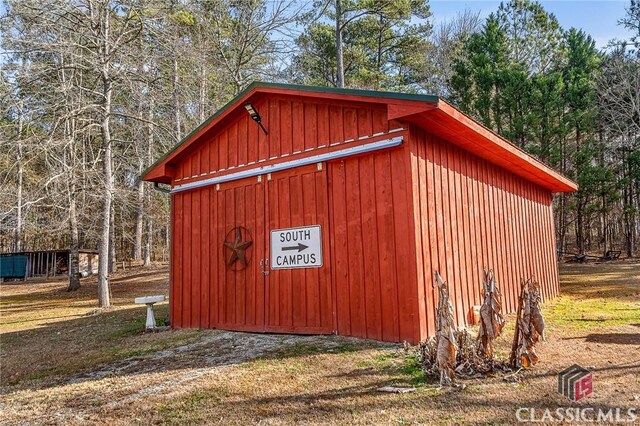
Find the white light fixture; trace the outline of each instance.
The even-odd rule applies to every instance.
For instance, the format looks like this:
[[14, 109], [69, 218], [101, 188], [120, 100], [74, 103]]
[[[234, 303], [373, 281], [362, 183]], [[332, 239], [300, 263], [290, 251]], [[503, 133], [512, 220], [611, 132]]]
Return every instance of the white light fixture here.
[[248, 102], [244, 104], [244, 106], [247, 111], [252, 119], [258, 124], [263, 131], [264, 131], [265, 135], [269, 135], [266, 129], [263, 125], [261, 121], [261, 117], [250, 102]]

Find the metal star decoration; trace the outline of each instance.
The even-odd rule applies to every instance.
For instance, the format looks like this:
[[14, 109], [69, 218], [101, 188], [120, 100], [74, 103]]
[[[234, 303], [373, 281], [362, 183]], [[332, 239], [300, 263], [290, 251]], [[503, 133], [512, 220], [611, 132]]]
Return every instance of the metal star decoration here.
[[246, 230], [245, 234], [249, 234], [245, 228], [241, 227], [237, 227], [228, 234], [229, 235], [235, 232], [235, 238], [231, 241], [225, 241], [224, 246], [232, 252], [226, 263], [228, 267], [233, 267], [238, 260], [241, 264], [239, 268], [234, 268], [234, 270], [239, 270], [243, 269], [248, 265], [247, 250], [252, 244], [251, 238], [244, 240], [242, 230]]

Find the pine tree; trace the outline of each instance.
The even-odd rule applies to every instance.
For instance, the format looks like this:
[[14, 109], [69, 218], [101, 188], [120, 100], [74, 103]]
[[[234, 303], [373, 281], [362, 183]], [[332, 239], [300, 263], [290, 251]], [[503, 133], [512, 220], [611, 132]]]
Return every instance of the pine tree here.
[[428, 54], [430, 47], [431, 26], [427, 20], [430, 15], [428, 2], [424, 0], [390, 0], [375, 2], [364, 0], [323, 0], [314, 3], [314, 9], [321, 12], [307, 14], [304, 19], [305, 31], [295, 40], [300, 52], [292, 59], [292, 72], [297, 82], [310, 84], [406, 91], [416, 91], [427, 74], [433, 70], [429, 67]]
[[595, 42], [583, 32], [572, 28], [565, 33], [564, 40], [566, 55], [566, 63], [562, 70], [565, 85], [566, 121], [567, 128], [572, 131], [575, 144], [575, 177], [580, 187], [576, 195], [576, 243], [579, 254], [584, 254], [586, 238], [585, 231], [585, 219], [587, 206], [596, 189], [594, 174], [599, 174], [594, 163], [596, 154], [594, 140], [596, 128], [596, 88], [595, 83], [600, 65], [600, 58], [595, 46]]

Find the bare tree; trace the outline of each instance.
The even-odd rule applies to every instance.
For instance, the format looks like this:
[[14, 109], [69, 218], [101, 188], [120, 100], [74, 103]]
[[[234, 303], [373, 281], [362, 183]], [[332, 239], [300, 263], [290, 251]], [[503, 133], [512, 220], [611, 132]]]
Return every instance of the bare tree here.
[[[238, 2], [226, 1], [220, 1], [207, 10], [212, 32], [211, 36], [215, 64], [222, 68], [233, 88], [233, 96], [252, 81], [265, 77], [274, 77], [268, 73], [273, 61], [277, 61], [280, 55], [290, 53], [288, 26], [294, 22], [299, 12], [293, 2], [281, 0], [272, 1], [268, 8], [265, 0], [247, 0]], [[273, 34], [278, 34], [280, 39], [274, 39]]]
[[481, 23], [479, 12], [474, 12], [466, 8], [465, 11], [457, 14], [455, 18], [442, 22], [434, 28], [432, 36], [432, 49], [429, 60], [431, 64], [429, 75], [424, 75], [423, 87], [427, 92], [442, 96], [449, 96], [450, 81], [452, 74], [452, 69], [454, 61], [460, 56], [464, 47], [464, 43], [470, 35], [476, 32], [480, 29]]
[[629, 257], [634, 256], [638, 230], [640, 223], [638, 212], [640, 208], [640, 192], [638, 187], [640, 183], [640, 141], [640, 57], [633, 52], [626, 52], [624, 48], [619, 45], [608, 56], [604, 63], [604, 69], [600, 77], [599, 86], [599, 111], [605, 128], [603, 132], [609, 143], [613, 148], [613, 160], [618, 163], [619, 175], [619, 184], [621, 188], [621, 202], [619, 218], [623, 221], [622, 232], [624, 236], [626, 252]]

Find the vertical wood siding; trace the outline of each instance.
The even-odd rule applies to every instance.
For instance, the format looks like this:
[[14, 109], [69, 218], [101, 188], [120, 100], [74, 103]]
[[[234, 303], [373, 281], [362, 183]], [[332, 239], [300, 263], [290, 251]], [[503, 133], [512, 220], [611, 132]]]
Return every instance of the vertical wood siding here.
[[[263, 275], [258, 264], [260, 256], [264, 257], [265, 248], [264, 239], [265, 214], [264, 209], [264, 185], [252, 178], [221, 185], [219, 190], [212, 186], [172, 195], [173, 222], [172, 228], [171, 313], [172, 325], [176, 327], [195, 328], [223, 327], [264, 332], [264, 290]], [[225, 253], [222, 244], [229, 232], [237, 226], [244, 226], [252, 233], [253, 246], [248, 251], [251, 260], [247, 268], [239, 274], [225, 267]]]
[[333, 281], [336, 294], [337, 330], [339, 334], [388, 341], [409, 341], [414, 342], [418, 340], [418, 327], [415, 247], [413, 236], [412, 202], [408, 182], [408, 150], [402, 148], [359, 157], [350, 158], [329, 164], [329, 184]]
[[356, 103], [339, 103], [307, 98], [279, 96], [255, 102], [254, 106], [268, 131], [266, 136], [244, 110], [228, 125], [213, 135], [205, 134], [202, 142], [196, 144], [177, 165], [174, 183], [183, 183], [205, 178], [232, 168], [255, 164], [322, 147], [338, 142], [388, 131], [385, 106]]
[[[274, 174], [270, 180], [253, 178], [173, 194], [171, 305], [172, 322], [175, 327], [214, 327], [240, 330], [296, 332], [332, 332], [391, 341], [416, 340], [416, 328], [415, 261], [412, 256], [411, 194], [406, 183], [410, 181], [407, 147], [377, 154], [325, 164], [322, 173], [312, 166]], [[197, 179], [212, 172], [286, 156], [290, 154], [388, 131], [390, 125], [400, 128], [400, 123], [387, 121], [385, 106], [342, 103], [283, 97], [275, 97], [254, 104], [269, 131], [266, 137], [245, 113], [213, 136], [198, 144], [177, 166], [177, 181]], [[324, 265], [322, 269], [272, 271], [265, 279], [259, 264], [260, 259], [268, 257], [268, 231], [272, 229], [319, 223], [323, 226]], [[252, 233], [254, 242], [250, 267], [240, 274], [225, 267], [222, 242], [229, 231], [236, 226], [246, 226]]]
[[270, 230], [297, 227], [308, 225], [320, 225], [323, 249], [323, 267], [317, 268], [272, 270], [265, 279], [266, 305], [266, 331], [310, 333], [330, 333], [334, 331], [334, 322], [332, 305], [330, 239], [328, 204], [327, 175], [325, 166], [319, 171], [316, 164], [276, 174], [266, 183], [268, 190], [266, 238], [268, 243]]
[[472, 306], [481, 304], [482, 267], [493, 268], [503, 294], [505, 312], [515, 312], [521, 277], [535, 276], [542, 286], [543, 300], [558, 295], [558, 284], [551, 197], [548, 191], [518, 177], [416, 127], [412, 127], [410, 140], [413, 201], [413, 220], [416, 224], [415, 242], [417, 250], [419, 282], [424, 286], [418, 309], [421, 314], [421, 338], [434, 334], [437, 297], [433, 285], [433, 274], [437, 269], [450, 284], [455, 318], [458, 326], [470, 323]]
[[[264, 286], [263, 277], [258, 260], [264, 256], [264, 236], [265, 214], [264, 207], [265, 191], [264, 184], [250, 178], [221, 185], [218, 191], [214, 186], [205, 189], [211, 193], [213, 203], [209, 217], [215, 218], [214, 236], [204, 236], [213, 253], [209, 261], [215, 272], [213, 279], [205, 281], [201, 279], [197, 285], [203, 288], [209, 288], [215, 295], [210, 305], [218, 311], [212, 323], [214, 327], [259, 331], [264, 330]], [[251, 234], [253, 244], [248, 250], [249, 263], [246, 269], [236, 272], [226, 266], [225, 259], [230, 253], [221, 245], [226, 236], [229, 240], [234, 238], [232, 230], [238, 226], [246, 227]], [[197, 279], [202, 278], [196, 273]]]
[[[272, 331], [318, 333], [331, 333], [334, 329], [330, 273], [331, 267], [327, 180], [326, 169], [318, 170], [314, 166], [273, 174], [272, 179], [259, 182], [254, 178], [221, 184], [219, 189], [212, 186], [172, 195], [174, 205], [172, 271], [172, 322], [175, 327], [221, 328], [249, 331]], [[323, 235], [324, 267], [316, 269], [275, 270], [264, 276], [260, 260], [268, 258], [269, 230], [320, 223]], [[250, 231], [252, 244], [247, 250], [248, 266], [239, 272], [226, 267], [225, 261], [229, 253], [223, 246], [224, 239], [231, 240], [236, 236], [232, 230], [240, 225]]]

